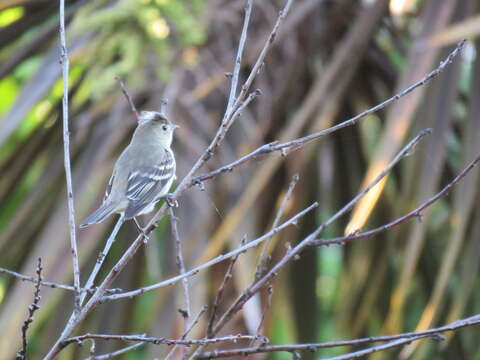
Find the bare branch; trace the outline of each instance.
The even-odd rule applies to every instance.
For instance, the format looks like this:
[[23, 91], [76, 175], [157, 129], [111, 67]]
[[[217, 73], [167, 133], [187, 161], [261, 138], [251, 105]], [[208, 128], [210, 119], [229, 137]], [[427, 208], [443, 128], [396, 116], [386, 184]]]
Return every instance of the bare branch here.
[[231, 172], [234, 168], [239, 166], [262, 155], [277, 151], [281, 151], [285, 156], [288, 151], [296, 150], [302, 147], [309, 142], [349, 126], [355, 125], [360, 119], [365, 117], [382, 109], [413, 91], [419, 87], [425, 85], [442, 72], [464, 48], [466, 41], [464, 40], [458, 44], [456, 48], [440, 63], [438, 67], [423, 77], [422, 79], [377, 105], [364, 111], [357, 115], [336, 125], [318, 132], [283, 143], [276, 141], [263, 145], [233, 162], [210, 172], [196, 176], [192, 180], [191, 186], [199, 184], [204, 181], [212, 178], [222, 173]]
[[272, 235], [277, 233], [287, 227], [298, 222], [298, 220], [309, 212], [319, 206], [316, 202], [295, 215], [276, 228], [256, 239], [239, 248], [222, 255], [218, 256], [211, 260], [193, 269], [187, 271], [183, 274], [171, 278], [142, 288], [122, 293], [105, 296], [101, 299], [102, 302], [106, 301], [117, 300], [123, 298], [131, 298], [159, 288], [171, 285], [183, 279], [184, 278], [194, 276], [199, 272], [212, 266], [235, 256], [253, 247], [255, 247]]
[[137, 123], [140, 121], [140, 117], [138, 112], [130, 95], [123, 81], [120, 77], [116, 76], [115, 79], [118, 82], [122, 92], [125, 97], [127, 101], [134, 118], [134, 119]]
[[239, 94], [231, 109], [231, 113], [234, 113], [240, 106], [248, 92], [254, 80], [264, 64], [264, 60], [270, 48], [276, 37], [278, 31], [285, 18], [288, 13], [291, 6], [294, 0], [287, 0], [287, 1], [284, 7], [279, 13], [275, 24], [273, 28], [250, 73], [247, 79], [243, 85]]
[[466, 40], [462, 40], [456, 47], [443, 61], [441, 61], [438, 67], [423, 77], [422, 79], [405, 89], [379, 104], [339, 124], [318, 132], [281, 144], [273, 146], [273, 151], [286, 150], [289, 148], [297, 148], [302, 146], [306, 143], [346, 127], [357, 124], [358, 120], [382, 109], [413, 91], [417, 88], [426, 84], [441, 73], [453, 60], [456, 56], [460, 54], [466, 43]]
[[[45, 360], [54, 358], [61, 349], [61, 344], [75, 328], [88, 314], [96, 305], [103, 301], [116, 299], [109, 296], [104, 296], [108, 286], [111, 284], [118, 274], [126, 265], [134, 255], [138, 249], [143, 243], [144, 234], [140, 234], [123, 255], [117, 263], [107, 275], [103, 282], [99, 286], [95, 292], [76, 317], [71, 317], [60, 336], [45, 357]], [[158, 288], [173, 284], [185, 277], [193, 276], [202, 270], [231, 257], [252, 247], [257, 245], [267, 237], [270, 236], [270, 232], [241, 248], [227, 254], [219, 256], [204, 264], [183, 274], [147, 287], [123, 293], [119, 298], [130, 298]], [[300, 212], [274, 230], [277, 232], [290, 225], [295, 223], [304, 215], [318, 206], [318, 202]], [[151, 223], [147, 228], [147, 234], [155, 228]]]
[[[200, 319], [203, 315], [208, 309], [208, 306], [204, 306], [189, 327], [184, 333], [182, 336], [182, 339], [186, 339], [187, 336], [190, 332], [198, 323]], [[179, 345], [175, 345], [172, 349], [167, 355], [164, 360], [170, 360], [174, 354]]]
[[239, 94], [227, 115], [223, 120], [216, 134], [210, 144], [202, 155], [196, 162], [174, 192], [174, 196], [177, 197], [183, 193], [189, 186], [194, 175], [210, 158], [224, 137], [226, 133], [233, 123], [235, 119], [235, 114], [238, 114], [238, 110], [244, 105], [245, 99], [252, 84], [255, 78], [259, 72], [266, 56], [270, 48], [283, 21], [289, 10], [293, 0], [287, 0], [286, 4], [280, 12], [276, 22], [247, 79], [243, 85]]
[[[174, 240], [175, 245], [176, 259], [176, 264], [178, 268], [180, 275], [183, 275], [186, 271], [185, 265], [182, 253], [182, 250], [180, 238], [178, 231], [178, 220], [175, 215], [172, 207], [169, 206], [169, 210], [172, 236]], [[180, 309], [179, 310], [184, 320], [184, 332], [187, 332], [189, 325], [188, 323], [191, 312], [190, 298], [189, 291], [188, 278], [182, 278], [182, 283], [184, 302], [184, 308]]]
[[[226, 357], [243, 356], [259, 353], [263, 353], [283, 351], [289, 352], [305, 350], [308, 351], [314, 351], [323, 348], [327, 348], [359, 345], [368, 343], [392, 341], [406, 341], [401, 343], [395, 343], [391, 342], [387, 344], [387, 348], [400, 345], [427, 337], [438, 337], [442, 332], [454, 331], [464, 327], [472, 326], [480, 324], [480, 314], [474, 316], [456, 321], [447, 325], [419, 332], [414, 332], [402, 333], [389, 336], [369, 337], [350, 340], [338, 341], [319, 343], [294, 344], [276, 345], [262, 345], [254, 347], [224, 350], [219, 350], [210, 352], [206, 352], [199, 354], [198, 359], [216, 358]], [[350, 359], [366, 355], [373, 351], [368, 349], [342, 355], [338, 357], [330, 358], [330, 360]], [[375, 351], [385, 350], [385, 348], [374, 347]]]
[[[17, 278], [23, 281], [27, 281], [35, 283], [37, 282], [37, 278], [32, 276], [25, 275], [5, 268], [0, 268], [0, 273], [3, 273]], [[74, 286], [67, 285], [59, 283], [48, 281], [44, 281], [42, 280], [40, 284], [42, 286], [49, 287], [54, 289], [57, 288], [70, 291], [74, 291], [76, 290]]]
[[[17, 278], [23, 281], [27, 281], [35, 283], [37, 282], [37, 278], [32, 276], [25, 275], [8, 269], [0, 267], [0, 272]], [[41, 286], [48, 287], [55, 289], [60, 289], [70, 291], [75, 291], [75, 287], [73, 286], [63, 284], [49, 281], [41, 280]], [[96, 289], [96, 287], [92, 287], [88, 289], [84, 288], [79, 289], [83, 292], [86, 291], [89, 293], [93, 293]], [[117, 288], [115, 289], [108, 289], [107, 292], [110, 293], [115, 293], [122, 292], [122, 289]]]
[[61, 342], [61, 348], [65, 347], [73, 343], [81, 344], [83, 341], [91, 339], [114, 340], [118, 340], [130, 342], [139, 342], [150, 343], [156, 345], [183, 345], [188, 346], [202, 344], [208, 344], [224, 342], [236, 342], [240, 340], [248, 340], [257, 339], [257, 336], [245, 335], [240, 334], [214, 338], [194, 339], [176, 339], [160, 337], [148, 337], [144, 334], [134, 335], [125, 335], [103, 334], [91, 334], [86, 334], [69, 338]]
[[239, 74], [241, 67], [241, 63], [243, 52], [245, 46], [251, 14], [253, 4], [253, 0], [247, 0], [247, 4], [245, 10], [245, 14], [243, 26], [240, 39], [236, 57], [232, 79], [230, 92], [223, 121], [224, 122], [228, 117], [231, 109], [235, 100]]
[[[238, 254], [231, 258], [223, 279], [221, 284], [218, 290], [212, 306], [212, 312], [209, 321], [207, 325], [207, 337], [212, 338], [213, 336], [213, 326], [221, 299], [222, 299], [226, 286], [231, 279], [233, 275], [233, 268], [237, 260], [241, 253]], [[241, 242], [241, 247], [245, 245], [246, 237], [244, 236]]]
[[[272, 228], [274, 228], [278, 225], [285, 210], [286, 206], [288, 202], [299, 179], [299, 175], [295, 174], [289, 184], [288, 189], [284, 198], [276, 214], [275, 218], [273, 222]], [[273, 237], [271, 237], [264, 242], [260, 256], [257, 265], [255, 278], [259, 278], [265, 272], [266, 261], [265, 257], [267, 253], [270, 243]]]
[[266, 284], [270, 282], [286, 264], [301, 253], [306, 246], [307, 248], [312, 240], [313, 240], [328, 226], [346, 213], [370, 190], [385, 177], [398, 162], [411, 151], [416, 144], [431, 131], [429, 130], [423, 130], [401, 150], [382, 172], [362, 191], [325, 222], [293, 248], [288, 251], [286, 255], [273, 266], [266, 275], [259, 279], [242, 293], [224, 314], [215, 327], [214, 334], [217, 334], [220, 329], [241, 309], [246, 302]]
[[[262, 312], [261, 318], [256, 332], [257, 336], [261, 335], [263, 325], [267, 314], [271, 306], [273, 293], [273, 286], [271, 283], [267, 288], [267, 299], [263, 309]], [[254, 341], [252, 341], [251, 345], [253, 345]]]
[[80, 307], [80, 275], [76, 234], [75, 215], [70, 157], [69, 121], [68, 116], [68, 88], [69, 62], [66, 42], [65, 27], [65, 7], [64, 0], [60, 0], [60, 33], [61, 51], [60, 62], [62, 66], [63, 86], [63, 97], [62, 101], [63, 117], [63, 132], [64, 154], [64, 164], [66, 176], [67, 194], [68, 212], [70, 235], [71, 249], [73, 268], [73, 273], [75, 292], [75, 312], [78, 312]]
[[98, 360], [111, 359], [120, 355], [122, 355], [128, 352], [136, 349], [144, 345], [146, 343], [144, 342], [138, 342], [138, 343], [128, 346], [112, 352], [100, 355], [94, 355], [84, 359], [85, 360]]
[[333, 244], [343, 244], [358, 239], [372, 237], [382, 232], [386, 231], [411, 219], [421, 217], [422, 210], [424, 210], [435, 202], [440, 198], [446, 196], [454, 186], [464, 178], [480, 161], [480, 153], [476, 158], [469, 163], [459, 174], [440, 191], [416, 208], [408, 213], [384, 225], [371, 230], [360, 233], [356, 233], [332, 239], [319, 239], [310, 241], [310, 246], [327, 246]]
[[[93, 269], [85, 285], [85, 289], [89, 289], [93, 287], [96, 278], [111, 247], [115, 241], [116, 236], [124, 222], [123, 216], [120, 217], [115, 225], [113, 230], [108, 239], [103, 250], [99, 254], [96, 261]], [[88, 292], [82, 291], [80, 298], [80, 305], [82, 305]]]
[[35, 285], [35, 289], [33, 302], [28, 308], [28, 316], [24, 323], [22, 327], [22, 349], [16, 353], [16, 360], [25, 360], [27, 357], [27, 333], [30, 323], [32, 323], [34, 319], [33, 316], [35, 312], [39, 309], [39, 302], [41, 298], [40, 295], [40, 290], [42, 279], [41, 271], [42, 273], [42, 267], [41, 258], [39, 258], [36, 270], [37, 278]]

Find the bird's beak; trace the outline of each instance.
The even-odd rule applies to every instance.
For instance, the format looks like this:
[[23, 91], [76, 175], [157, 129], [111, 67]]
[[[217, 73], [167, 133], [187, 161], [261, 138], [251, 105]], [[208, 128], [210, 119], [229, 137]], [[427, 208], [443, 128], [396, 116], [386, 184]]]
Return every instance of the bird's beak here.
[[175, 129], [180, 128], [180, 125], [176, 124], [172, 124], [172, 128]]

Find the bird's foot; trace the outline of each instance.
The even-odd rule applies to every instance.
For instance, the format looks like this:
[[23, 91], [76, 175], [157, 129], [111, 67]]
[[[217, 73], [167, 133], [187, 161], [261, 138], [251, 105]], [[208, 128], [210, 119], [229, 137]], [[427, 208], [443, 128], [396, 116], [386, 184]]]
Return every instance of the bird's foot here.
[[175, 208], [179, 206], [178, 201], [172, 196], [174, 195], [170, 193], [163, 196], [165, 200], [165, 201], [169, 207]]

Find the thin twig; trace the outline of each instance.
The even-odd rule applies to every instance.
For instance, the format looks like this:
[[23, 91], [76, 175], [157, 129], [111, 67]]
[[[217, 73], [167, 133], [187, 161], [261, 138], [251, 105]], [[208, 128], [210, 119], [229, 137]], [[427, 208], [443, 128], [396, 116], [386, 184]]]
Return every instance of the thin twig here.
[[[261, 336], [262, 330], [263, 325], [267, 314], [271, 306], [273, 293], [273, 286], [271, 283], [267, 288], [267, 298], [263, 308], [261, 317], [256, 333], [257, 336]], [[252, 341], [251, 346], [255, 343]]]
[[62, 66], [63, 86], [63, 97], [62, 101], [63, 117], [63, 132], [64, 154], [64, 164], [66, 176], [67, 193], [68, 213], [72, 261], [73, 265], [73, 273], [75, 292], [75, 312], [78, 312], [80, 307], [80, 273], [76, 235], [75, 214], [73, 192], [72, 178], [70, 158], [69, 120], [68, 116], [69, 112], [68, 107], [68, 88], [69, 62], [66, 42], [65, 27], [65, 7], [64, 0], [60, 0], [60, 44], [61, 51], [60, 62]]
[[404, 339], [400, 339], [396, 340], [372, 347], [365, 349], [333, 357], [327, 358], [323, 358], [323, 360], [350, 360], [355, 359], [362, 358], [376, 352], [385, 350], [407, 344], [409, 344], [414, 341], [427, 337], [435, 337], [435, 335], [428, 335], [424, 336], [418, 336]]
[[236, 100], [232, 106], [230, 113], [234, 113], [240, 106], [248, 92], [254, 80], [260, 71], [264, 64], [264, 60], [270, 48], [276, 37], [278, 31], [285, 18], [288, 13], [291, 6], [294, 0], [287, 0], [285, 5], [278, 15], [276, 22], [273, 27], [251, 71], [247, 79], [243, 85], [239, 94]]
[[[61, 334], [44, 359], [53, 359], [56, 355], [62, 349], [61, 344], [73, 330], [88, 314], [96, 305], [104, 301], [118, 299], [105, 296], [105, 292], [107, 288], [130, 260], [143, 242], [144, 234], [140, 234], [127, 251], [122, 256], [115, 266], [110, 271], [95, 292], [76, 317], [71, 317]], [[189, 277], [195, 275], [200, 271], [217, 263], [223, 261], [260, 243], [267, 237], [271, 235], [270, 232], [249, 243], [242, 248], [230, 252], [224, 255], [221, 255], [183, 274], [143, 288], [120, 294], [120, 298], [130, 298], [158, 288], [174, 284], [185, 277]], [[272, 231], [277, 232], [292, 224], [296, 223], [301, 217], [318, 206], [318, 203], [314, 203], [285, 222]], [[147, 226], [146, 234], [152, 231], [154, 227], [151, 224]]]
[[[279, 223], [282, 217], [288, 202], [299, 179], [299, 175], [295, 174], [289, 184], [288, 189], [278, 210], [272, 225], [272, 228], [275, 228]], [[260, 278], [264, 272], [266, 267], [266, 255], [271, 241], [273, 236], [264, 242], [258, 261], [255, 274], [256, 278]]]
[[84, 359], [85, 360], [98, 360], [111, 359], [120, 355], [122, 355], [126, 353], [136, 349], [144, 345], [146, 343], [144, 342], [138, 342], [138, 343], [125, 347], [109, 353], [98, 355], [94, 355]]
[[442, 72], [464, 48], [466, 41], [464, 40], [458, 44], [454, 50], [441, 62], [438, 67], [423, 77], [422, 79], [377, 105], [364, 111], [359, 114], [336, 125], [312, 134], [282, 143], [276, 141], [269, 143], [263, 145], [233, 162], [217, 169], [194, 177], [190, 185], [197, 185], [206, 180], [211, 179], [220, 174], [230, 172], [235, 168], [262, 155], [277, 151], [281, 151], [286, 156], [286, 151], [299, 149], [304, 145], [323, 136], [328, 135], [343, 128], [354, 125], [361, 119], [384, 108], [394, 102], [405, 96], [419, 87], [425, 85]]
[[[178, 229], [178, 220], [174, 212], [173, 208], [169, 206], [169, 211], [171, 227], [171, 231], [173, 239], [174, 239], [176, 256], [176, 264], [180, 275], [183, 275], [186, 271], [185, 265], [182, 253], [182, 248], [179, 234]], [[189, 319], [191, 312], [188, 278], [182, 278], [182, 283], [184, 302], [184, 308], [178, 309], [184, 320], [184, 332], [186, 332], [189, 326]]]
[[[23, 281], [27, 281], [35, 283], [37, 282], [37, 278], [32, 276], [22, 274], [5, 268], [0, 268], [0, 273], [3, 273], [17, 278]], [[76, 290], [74, 286], [67, 285], [59, 283], [49, 281], [45, 281], [41, 280], [41, 286], [49, 287], [54, 289], [57, 288], [70, 291], [74, 291]]]
[[216, 149], [222, 141], [226, 133], [233, 123], [239, 110], [249, 98], [246, 99], [247, 95], [254, 80], [258, 74], [264, 62], [264, 60], [272, 44], [281, 25], [289, 10], [293, 0], [287, 0], [286, 4], [280, 12], [276, 22], [259, 55], [247, 79], [243, 85], [239, 94], [235, 101], [231, 107], [227, 117], [222, 122], [213, 139], [205, 151], [196, 162], [174, 192], [174, 196], [178, 196], [188, 188], [194, 175], [211, 157]]
[[423, 77], [422, 79], [374, 107], [370, 108], [359, 114], [339, 124], [318, 132], [278, 145], [273, 146], [274, 151], [284, 150], [284, 151], [290, 148], [295, 148], [320, 137], [324, 136], [348, 126], [354, 125], [362, 118], [378, 111], [382, 109], [413, 91], [417, 88], [426, 84], [442, 72], [453, 60], [458, 55], [459, 55], [466, 44], [466, 40], [463, 40], [458, 43], [455, 49], [442, 61], [440, 63], [438, 67]]
[[[409, 332], [386, 336], [371, 337], [347, 340], [318, 343], [292, 344], [276, 345], [269, 345], [263, 344], [253, 347], [224, 350], [218, 350], [199, 354], [198, 359], [203, 359], [227, 357], [241, 356], [245, 356], [258, 353], [265, 353], [283, 351], [290, 352], [303, 350], [312, 352], [319, 349], [326, 348], [349, 346], [354, 346], [368, 343], [404, 340], [406, 343], [428, 337], [439, 337], [441, 333], [457, 330], [461, 328], [478, 325], [480, 324], [480, 315], [476, 315], [456, 321], [446, 325], [424, 331], [416, 332]], [[356, 352], [342, 355], [339, 357], [330, 358], [327, 360], [332, 360], [349, 359], [367, 355], [372, 348], [361, 350], [362, 354]], [[393, 345], [393, 343], [389, 343], [390, 347], [401, 345], [402, 344]]]
[[372, 237], [380, 233], [388, 230], [405, 222], [413, 218], [421, 218], [423, 209], [424, 210], [435, 202], [440, 198], [448, 195], [454, 185], [461, 181], [480, 161], [480, 153], [476, 158], [469, 163], [458, 175], [436, 194], [413, 210], [402, 216], [386, 224], [371, 230], [359, 233], [355, 233], [340, 237], [329, 239], [318, 239], [310, 241], [310, 246], [315, 247], [322, 246], [326, 246], [334, 244], [338, 244], [342, 245], [353, 240]]
[[142, 334], [136, 335], [126, 335], [104, 334], [92, 334], [89, 333], [77, 336], [66, 339], [61, 344], [61, 348], [73, 343], [81, 344], [83, 341], [92, 339], [111, 340], [118, 340], [130, 342], [141, 342], [150, 343], [156, 345], [183, 345], [188, 346], [202, 344], [208, 344], [224, 342], [236, 342], [240, 340], [248, 340], [257, 339], [257, 336], [240, 334], [236, 335], [232, 335], [214, 338], [194, 339], [176, 339], [160, 337], [149, 337]]
[[[190, 325], [188, 329], [183, 334], [181, 339], [186, 339], [187, 336], [190, 332], [198, 323], [200, 319], [207, 310], [208, 310], [208, 306], [204, 306], [197, 316], [196, 316], [194, 320]], [[164, 360], [170, 360], [173, 356], [175, 352], [179, 345], [175, 345], [167, 355]]]
[[205, 263], [199, 266], [185, 272], [185, 273], [142, 288], [122, 293], [105, 296], [101, 299], [102, 302], [106, 301], [117, 300], [123, 298], [131, 298], [159, 288], [171, 285], [183, 279], [184, 278], [193, 276], [197, 274], [201, 271], [221, 262], [233, 257], [253, 247], [257, 246], [271, 235], [275, 234], [289, 226], [298, 222], [299, 219], [314, 209], [318, 207], [318, 203], [316, 202], [298, 213], [274, 229], [266, 233], [260, 237], [240, 247], [225, 254], [220, 255]]
[[363, 190], [348, 203], [344, 206], [325, 222], [293, 248], [288, 251], [287, 254], [272, 267], [269, 272], [259, 279], [242, 293], [224, 314], [215, 326], [214, 335], [241, 309], [246, 302], [266, 284], [270, 282], [286, 264], [302, 252], [304, 248], [308, 247], [311, 241], [315, 239], [325, 228], [349, 211], [354, 205], [357, 202], [388, 174], [395, 165], [405, 156], [409, 153], [418, 142], [430, 132], [430, 130], [423, 130], [412, 140], [404, 147], [400, 151], [395, 157], [379, 175]]
[[138, 123], [140, 121], [140, 117], [138, 112], [130, 95], [123, 81], [120, 77], [116, 76], [115, 79], [118, 82], [122, 92], [125, 97], [127, 101], [135, 121]]
[[[122, 216], [120, 216], [111, 233], [107, 241], [103, 250], [99, 254], [96, 261], [93, 269], [86, 283], [85, 288], [88, 289], [94, 286], [95, 279], [99, 272], [102, 266], [105, 259], [109, 252], [111, 247], [115, 241], [116, 236], [124, 222], [123, 214]], [[80, 299], [80, 305], [82, 305], [88, 292], [82, 292]]]
[[[37, 278], [32, 276], [26, 275], [4, 268], [0, 267], [0, 272], [17, 278], [23, 281], [27, 281], [32, 282], [36, 284]], [[69, 285], [48, 281], [41, 280], [41, 286], [48, 287], [55, 289], [60, 289], [70, 291], [75, 291], [75, 287], [70, 285]], [[80, 290], [83, 292], [87, 291], [88, 293], [92, 293], [97, 290], [95, 286], [90, 288], [81, 288]], [[117, 288], [113, 289], [108, 289], [107, 292], [110, 293], [116, 293], [121, 292], [124, 290]]]
[[247, 0], [247, 4], [245, 8], [245, 13], [243, 26], [240, 39], [236, 57], [232, 77], [230, 92], [224, 116], [223, 123], [228, 118], [229, 114], [235, 100], [239, 74], [241, 67], [241, 62], [246, 41], [251, 14], [253, 4], [253, 0]]
[[39, 302], [41, 298], [40, 295], [40, 290], [42, 279], [41, 271], [42, 273], [42, 267], [41, 258], [39, 258], [36, 270], [37, 278], [35, 285], [35, 289], [33, 302], [31, 304], [28, 308], [28, 316], [24, 323], [22, 327], [22, 349], [16, 353], [16, 360], [23, 360], [27, 358], [27, 333], [29, 326], [34, 320], [33, 316], [35, 312], [39, 309]]
[[[233, 268], [237, 260], [241, 253], [238, 254], [231, 258], [223, 279], [221, 284], [216, 294], [212, 307], [212, 312], [207, 325], [207, 337], [212, 339], [213, 335], [213, 327], [216, 316], [220, 302], [223, 296], [226, 286], [233, 276]], [[246, 241], [245, 235], [242, 239], [240, 246], [244, 246]]]

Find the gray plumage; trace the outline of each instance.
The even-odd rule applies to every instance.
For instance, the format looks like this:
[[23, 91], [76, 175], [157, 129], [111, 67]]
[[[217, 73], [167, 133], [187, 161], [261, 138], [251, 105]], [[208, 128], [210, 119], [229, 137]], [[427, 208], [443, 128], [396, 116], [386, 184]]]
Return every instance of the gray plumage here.
[[103, 204], [83, 221], [80, 227], [84, 227], [102, 221], [113, 213], [123, 214], [126, 220], [152, 211], [156, 203], [167, 194], [175, 178], [175, 170], [176, 166], [173, 153], [170, 148], [173, 136], [173, 132], [177, 125], [171, 123], [160, 113], [143, 111], [140, 116], [140, 122], [135, 131], [130, 143], [121, 154], [115, 164], [112, 175], [107, 186], [105, 197]]

